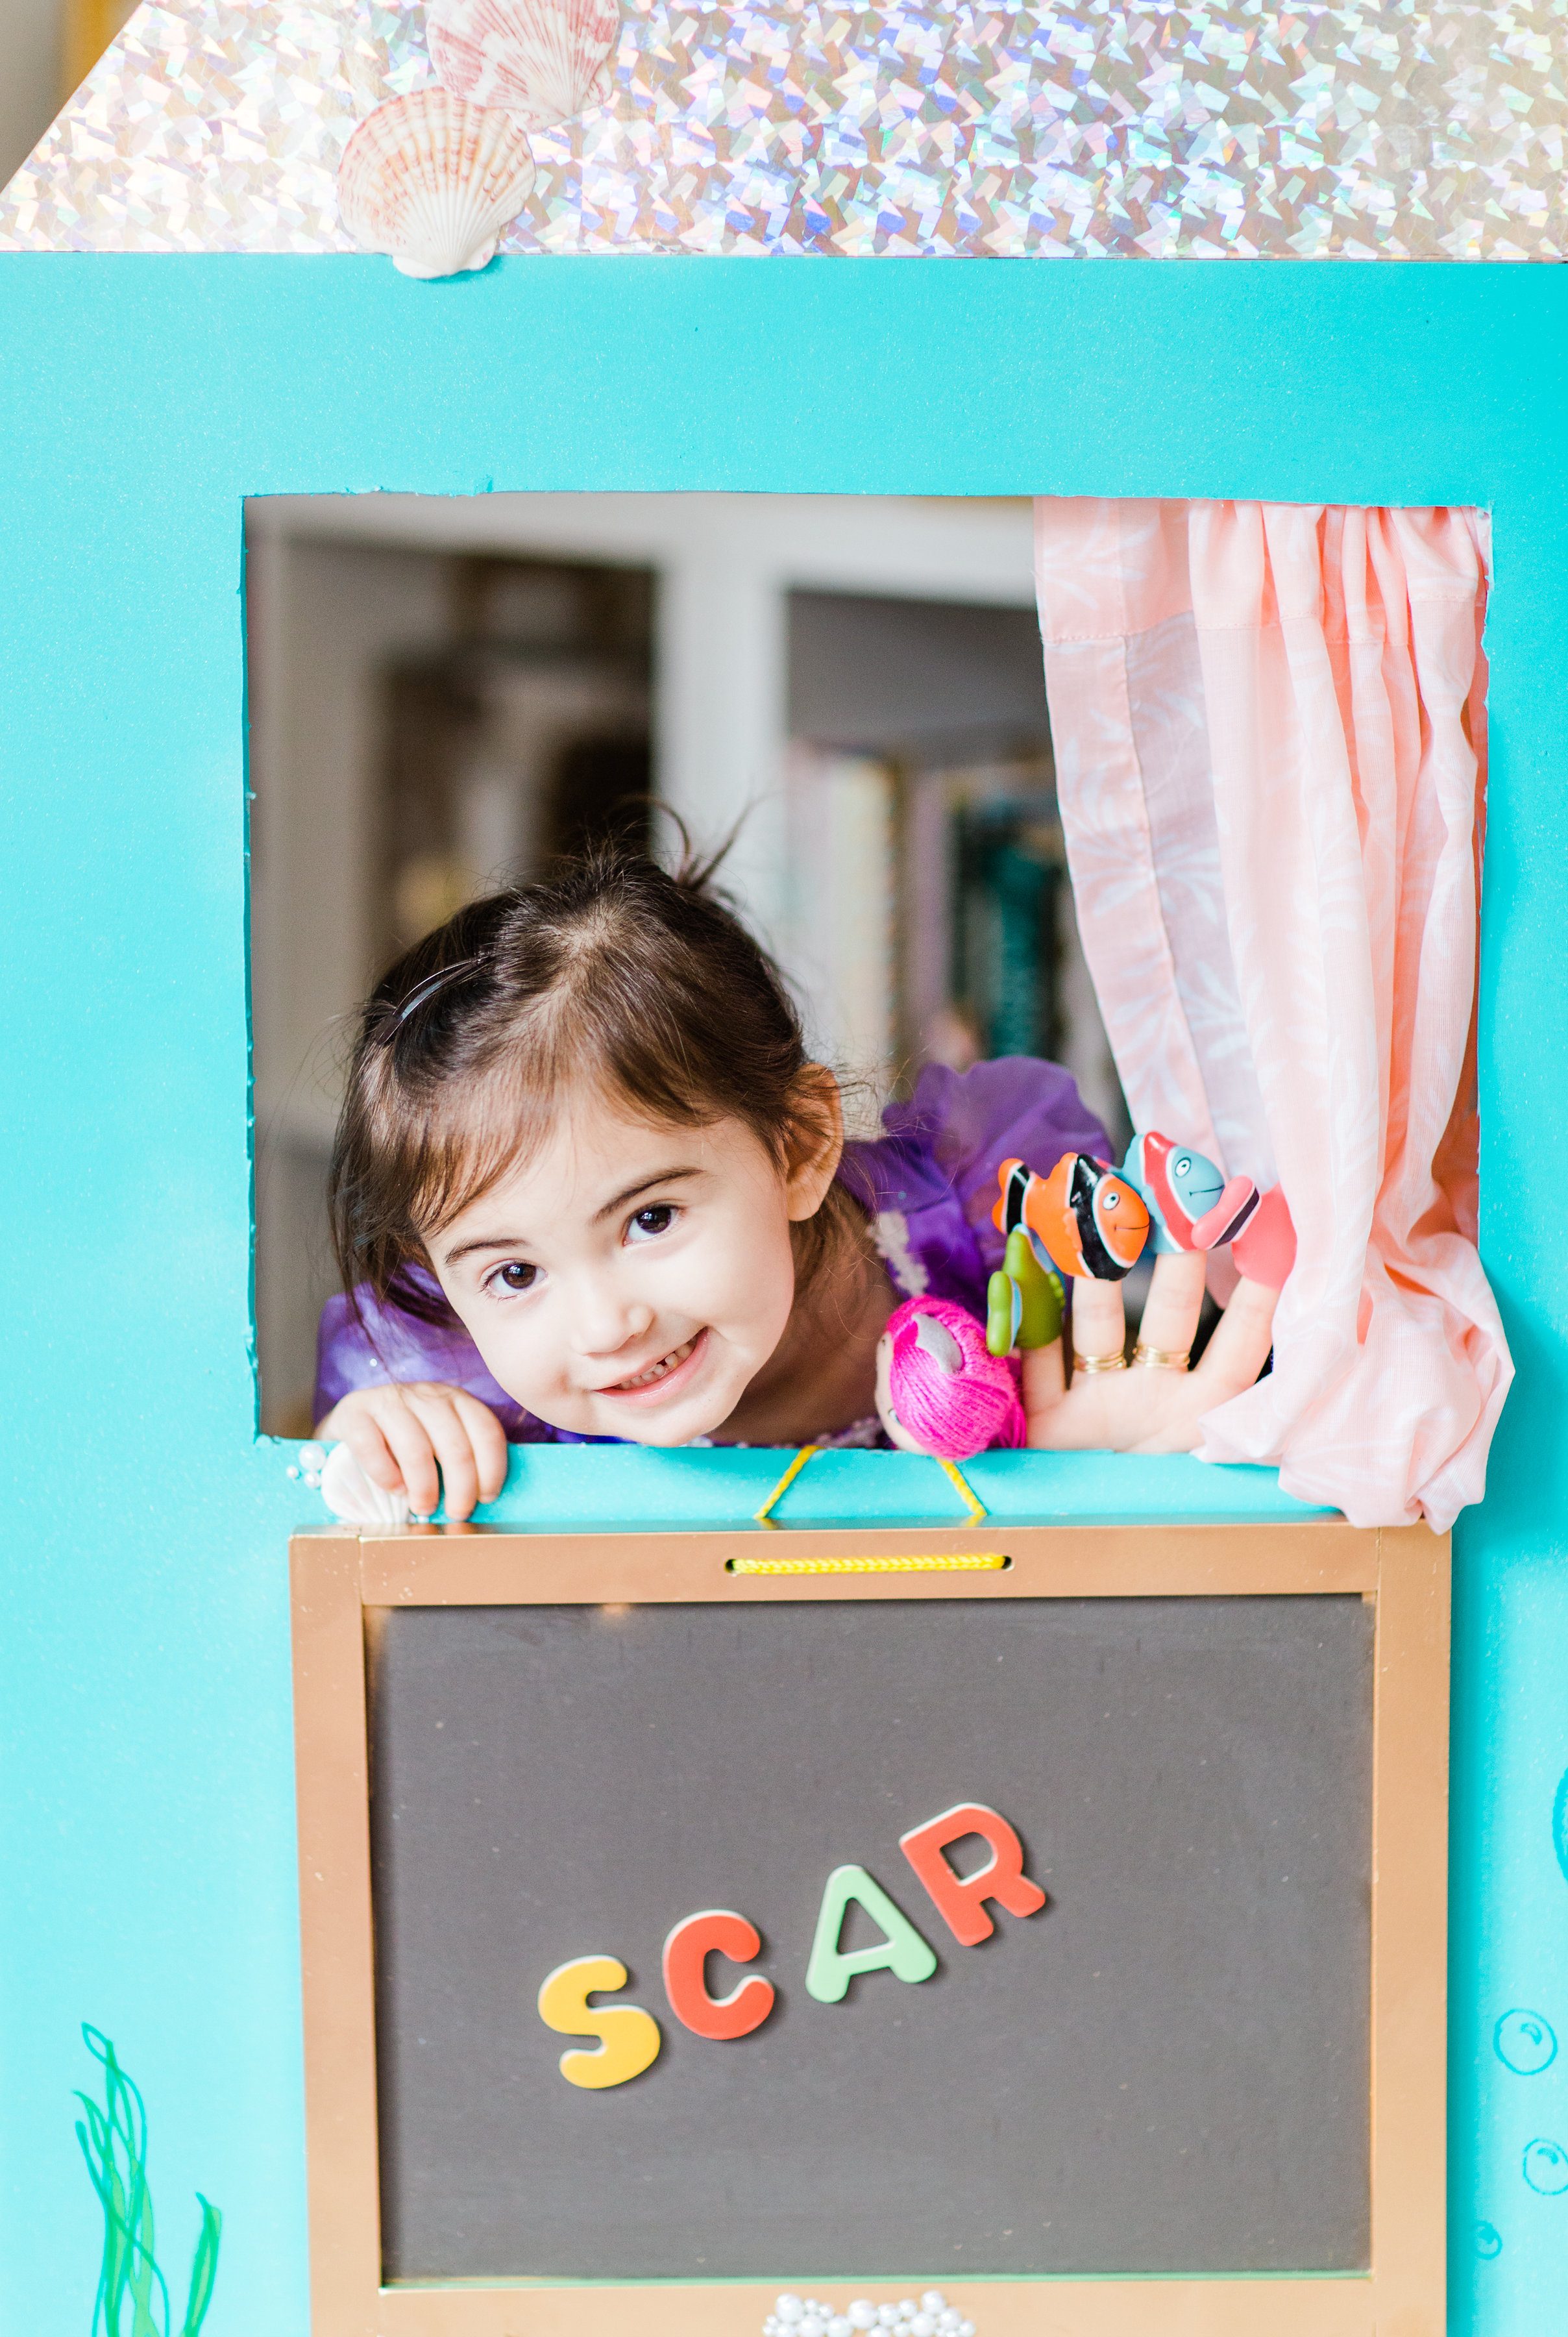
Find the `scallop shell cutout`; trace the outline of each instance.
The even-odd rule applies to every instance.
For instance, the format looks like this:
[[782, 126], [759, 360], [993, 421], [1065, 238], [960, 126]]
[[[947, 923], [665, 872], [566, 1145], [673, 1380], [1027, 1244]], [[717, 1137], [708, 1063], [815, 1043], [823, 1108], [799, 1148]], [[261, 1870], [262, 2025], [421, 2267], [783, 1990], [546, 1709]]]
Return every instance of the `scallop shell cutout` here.
[[438, 80], [449, 90], [474, 103], [508, 110], [530, 128], [541, 129], [567, 120], [610, 94], [609, 59], [620, 32], [618, 9], [604, 0], [433, 0], [426, 17], [427, 46]]
[[409, 1521], [411, 1512], [405, 1501], [381, 1489], [369, 1479], [346, 1442], [339, 1442], [329, 1452], [321, 1476], [320, 1491], [328, 1513], [339, 1521], [363, 1527], [398, 1526]]
[[482, 268], [492, 259], [503, 231], [522, 209], [535, 180], [534, 162], [522, 129], [509, 112], [468, 103], [442, 87], [427, 87], [386, 102], [357, 125], [344, 152], [337, 177], [338, 207], [345, 226], [365, 249], [389, 254], [401, 273], [426, 280]]

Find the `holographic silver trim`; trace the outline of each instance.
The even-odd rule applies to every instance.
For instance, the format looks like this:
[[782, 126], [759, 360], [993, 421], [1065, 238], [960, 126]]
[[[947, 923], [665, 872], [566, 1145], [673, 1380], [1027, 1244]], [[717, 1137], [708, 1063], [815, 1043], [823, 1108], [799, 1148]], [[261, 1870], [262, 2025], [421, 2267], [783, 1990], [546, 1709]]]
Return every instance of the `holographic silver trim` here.
[[[540, 169], [533, 198], [502, 246], [506, 250], [1514, 259], [1564, 257], [1566, 0], [1544, 6], [1085, 7], [1081, 9], [699, 5], [628, 0], [609, 102], [531, 141]], [[141, 7], [0, 200], [0, 248], [325, 252], [352, 249], [337, 220], [334, 173], [353, 122], [378, 101], [429, 79], [421, 5], [219, 4]]]

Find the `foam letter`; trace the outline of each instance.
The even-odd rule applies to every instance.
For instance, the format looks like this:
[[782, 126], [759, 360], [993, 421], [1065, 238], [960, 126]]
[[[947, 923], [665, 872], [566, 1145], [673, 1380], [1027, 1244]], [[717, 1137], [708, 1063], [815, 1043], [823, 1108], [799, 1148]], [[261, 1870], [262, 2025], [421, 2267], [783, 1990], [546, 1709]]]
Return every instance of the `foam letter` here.
[[768, 2018], [775, 2002], [773, 1983], [759, 1974], [747, 1975], [726, 1997], [716, 1998], [707, 1991], [705, 1960], [715, 1952], [738, 1962], [751, 1961], [760, 1953], [761, 1941], [756, 1930], [745, 1917], [729, 1911], [710, 1910], [694, 1913], [677, 1924], [667, 1937], [663, 1952], [664, 1984], [673, 2014], [692, 2032], [709, 2040], [726, 2041], [739, 2039], [759, 2028]]
[[628, 1983], [625, 1965], [612, 1956], [592, 1955], [571, 1960], [552, 1970], [541, 1985], [538, 2000], [539, 2015], [548, 2027], [565, 2035], [599, 2037], [602, 2041], [595, 2051], [570, 2050], [560, 2056], [560, 2071], [570, 2085], [588, 2089], [603, 2089], [626, 2082], [648, 2068], [658, 2056], [662, 2040], [657, 2022], [648, 2011], [632, 2005], [589, 2007], [587, 1999], [593, 1992], [618, 1990]]
[[[1015, 1916], [1027, 1917], [1047, 1902], [1045, 1892], [1023, 1873], [1023, 1851], [1016, 1833], [1003, 1817], [987, 1806], [959, 1804], [900, 1838], [900, 1846], [955, 1938], [963, 1945], [976, 1945], [990, 1936], [996, 1926], [982, 1902], [992, 1899]], [[949, 1845], [970, 1834], [979, 1835], [993, 1852], [990, 1863], [970, 1877], [959, 1874], [942, 1853]]]
[[[823, 2004], [842, 2001], [852, 1977], [886, 1968], [905, 1982], [916, 1983], [929, 1979], [937, 1970], [937, 1958], [927, 1941], [862, 1867], [850, 1863], [833, 1870], [824, 1888], [804, 1985], [809, 1994]], [[838, 1944], [847, 1907], [852, 1901], [858, 1902], [887, 1935], [881, 1944], [842, 1954]]]

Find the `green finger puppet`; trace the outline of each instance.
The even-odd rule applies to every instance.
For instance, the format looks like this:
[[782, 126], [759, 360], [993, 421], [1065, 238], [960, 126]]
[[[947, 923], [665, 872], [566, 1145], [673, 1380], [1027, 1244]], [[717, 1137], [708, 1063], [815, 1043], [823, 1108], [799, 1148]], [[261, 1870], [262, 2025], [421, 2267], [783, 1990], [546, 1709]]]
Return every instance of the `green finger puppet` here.
[[1054, 1269], [1041, 1265], [1026, 1231], [1018, 1227], [1008, 1236], [1003, 1268], [991, 1276], [988, 1287], [987, 1346], [991, 1354], [1006, 1355], [1015, 1347], [1027, 1350], [1047, 1346], [1060, 1335], [1064, 1309], [1063, 1285]]

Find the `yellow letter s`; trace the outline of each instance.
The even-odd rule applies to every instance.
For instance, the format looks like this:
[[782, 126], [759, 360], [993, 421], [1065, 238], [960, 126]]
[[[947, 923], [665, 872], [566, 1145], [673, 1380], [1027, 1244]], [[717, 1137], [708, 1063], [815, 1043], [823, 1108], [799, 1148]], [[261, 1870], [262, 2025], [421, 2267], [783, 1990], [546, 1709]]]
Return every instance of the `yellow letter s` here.
[[660, 2052], [661, 2037], [657, 2023], [648, 2012], [633, 2005], [589, 2007], [587, 2000], [591, 1993], [618, 1990], [627, 1985], [627, 1968], [613, 1956], [591, 1955], [571, 1960], [552, 1970], [541, 1984], [537, 2003], [541, 2018], [551, 2029], [570, 2036], [598, 2036], [601, 2041], [597, 2050], [570, 2049], [560, 2057], [560, 2069], [569, 2083], [587, 2089], [602, 2089], [624, 2083], [650, 2067]]

